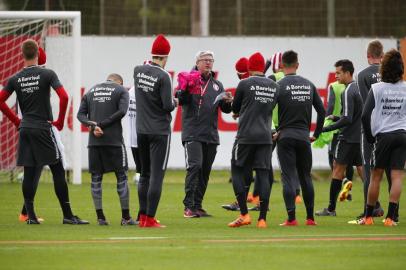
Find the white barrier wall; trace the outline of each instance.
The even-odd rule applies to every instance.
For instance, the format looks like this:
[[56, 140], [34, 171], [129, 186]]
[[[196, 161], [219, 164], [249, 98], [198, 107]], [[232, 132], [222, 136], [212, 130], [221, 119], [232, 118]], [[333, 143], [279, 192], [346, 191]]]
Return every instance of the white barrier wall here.
[[[191, 69], [195, 62], [195, 55], [198, 50], [212, 50], [215, 54], [214, 70], [218, 72], [218, 78], [223, 84], [226, 89], [236, 87], [238, 81], [233, 64], [241, 57], [248, 56], [257, 51], [261, 52], [265, 57], [269, 57], [276, 52], [292, 49], [299, 53], [300, 68], [297, 73], [313, 81], [325, 98], [325, 91], [330, 73], [335, 71], [334, 64], [338, 59], [348, 58], [353, 62], [357, 71], [367, 66], [366, 53], [366, 47], [370, 39], [360, 38], [286, 38], [264, 37], [205, 37], [201, 38], [189, 37], [168, 37], [172, 48], [166, 69], [174, 74], [174, 87], [176, 83], [176, 77], [179, 72]], [[86, 91], [95, 84], [103, 81], [109, 73], [118, 73], [123, 76], [125, 86], [130, 87], [133, 83], [132, 73], [134, 66], [141, 64], [150, 57], [150, 50], [153, 38], [135, 37], [82, 37], [82, 84]], [[225, 122], [221, 125], [220, 138], [221, 144], [218, 148], [218, 152], [214, 165], [215, 169], [229, 167], [230, 163], [232, 145], [236, 134], [235, 121], [228, 115], [222, 115]], [[168, 168], [184, 168], [184, 153], [180, 138], [180, 131], [173, 131]], [[327, 149], [313, 150], [313, 164], [315, 168], [328, 168]], [[87, 133], [82, 134], [82, 160], [83, 168], [87, 168]], [[381, 39], [385, 50], [396, 47], [398, 42], [394, 39]], [[172, 127], [175, 121], [181, 121], [176, 116], [177, 109], [173, 113]], [[128, 150], [130, 165], [133, 169], [134, 165], [130, 151]], [[275, 154], [273, 160], [273, 167], [279, 167]], [[76, 118], [76, 111], [72, 114]], [[126, 126], [125, 119], [122, 124]]]

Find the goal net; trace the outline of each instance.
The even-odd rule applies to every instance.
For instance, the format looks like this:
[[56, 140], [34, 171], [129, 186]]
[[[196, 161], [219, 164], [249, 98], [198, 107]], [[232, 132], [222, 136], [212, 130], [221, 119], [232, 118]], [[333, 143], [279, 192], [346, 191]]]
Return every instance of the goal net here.
[[[81, 183], [80, 173], [81, 169], [80, 152], [80, 124], [74, 120], [80, 101], [80, 12], [0, 12], [0, 86], [2, 90], [7, 83], [8, 79], [23, 68], [23, 61], [20, 49], [22, 42], [27, 39], [35, 39], [45, 52], [47, 57], [45, 67], [55, 71], [69, 96], [69, 101], [67, 115], [65, 121], [65, 126], [60, 135], [65, 148], [66, 166], [67, 171], [74, 173], [68, 176], [75, 183]], [[16, 154], [18, 146], [18, 136], [16, 128], [4, 115], [0, 114], [0, 180], [21, 180], [23, 169], [16, 166]], [[54, 118], [58, 118], [59, 100], [55, 92], [51, 90], [51, 102]], [[14, 110], [19, 113], [15, 92], [8, 100], [8, 105]]]

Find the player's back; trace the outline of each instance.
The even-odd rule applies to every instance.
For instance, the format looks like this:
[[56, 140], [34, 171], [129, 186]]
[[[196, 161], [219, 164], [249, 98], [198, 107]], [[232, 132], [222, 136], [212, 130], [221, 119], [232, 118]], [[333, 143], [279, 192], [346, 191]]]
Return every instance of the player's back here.
[[136, 66], [134, 72], [134, 82], [137, 112], [136, 118], [137, 124], [137, 132], [144, 134], [153, 134], [166, 135], [170, 133], [170, 125], [172, 118], [170, 113], [175, 107], [172, 96], [172, 82], [169, 73], [155, 63]]
[[270, 118], [273, 109], [275, 105], [279, 90], [279, 86], [275, 82], [268, 78], [261, 76], [252, 76], [239, 82], [236, 92], [236, 96], [233, 103], [233, 111], [239, 113], [239, 119], [237, 137], [238, 143], [243, 144], [272, 144]]
[[281, 135], [285, 136], [289, 132], [283, 131], [286, 130], [293, 129], [304, 135], [299, 137], [302, 137], [308, 139], [308, 135], [310, 130], [314, 95], [317, 95], [317, 90], [313, 83], [309, 81], [309, 80], [298, 75], [293, 74], [291, 75], [287, 75], [282, 79], [278, 83], [280, 87], [280, 94], [278, 99], [279, 113], [279, 130], [281, 130]]
[[363, 102], [365, 102], [369, 91], [371, 88], [372, 84], [374, 84], [381, 81], [381, 77], [379, 71], [379, 67], [381, 67], [377, 64], [373, 64], [360, 71], [357, 75], [357, 77], [356, 82], [358, 86]]
[[11, 92], [15, 91], [17, 96], [18, 101], [22, 115], [21, 127], [38, 128], [46, 129], [50, 127], [49, 121], [53, 121], [52, 110], [50, 100], [50, 87], [57, 89], [62, 86], [55, 72], [49, 69], [37, 66], [30, 66], [25, 68], [10, 79], [5, 89]]
[[[92, 121], [98, 123], [102, 122], [106, 119], [108, 119], [119, 111], [121, 102], [126, 102], [125, 107], [128, 107], [128, 91], [122, 86], [116, 83], [109, 81], [104, 82], [93, 86], [86, 94], [86, 98], [88, 110], [88, 118]], [[98, 139], [94, 137], [93, 133], [90, 133], [89, 141], [89, 145], [120, 145], [123, 143], [122, 132], [121, 117], [120, 120], [115, 121], [106, 127], [103, 128], [104, 135]]]

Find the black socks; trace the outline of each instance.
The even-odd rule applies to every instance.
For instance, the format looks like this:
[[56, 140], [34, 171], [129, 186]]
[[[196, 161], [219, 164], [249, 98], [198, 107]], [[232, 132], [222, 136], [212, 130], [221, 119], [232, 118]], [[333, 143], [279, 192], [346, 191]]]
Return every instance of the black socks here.
[[339, 193], [341, 189], [342, 183], [342, 181], [338, 179], [334, 179], [334, 177], [331, 182], [330, 189], [330, 194], [328, 210], [331, 212], [331, 211], [335, 211], [336, 207], [336, 204]]

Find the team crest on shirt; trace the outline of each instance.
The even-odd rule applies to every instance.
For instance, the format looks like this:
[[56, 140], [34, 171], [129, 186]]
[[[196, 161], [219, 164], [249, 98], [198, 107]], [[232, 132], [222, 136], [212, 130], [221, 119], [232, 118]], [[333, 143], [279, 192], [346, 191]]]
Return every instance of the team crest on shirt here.
[[219, 86], [217, 84], [213, 83], [213, 87], [215, 91], [218, 91], [219, 90]]

